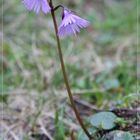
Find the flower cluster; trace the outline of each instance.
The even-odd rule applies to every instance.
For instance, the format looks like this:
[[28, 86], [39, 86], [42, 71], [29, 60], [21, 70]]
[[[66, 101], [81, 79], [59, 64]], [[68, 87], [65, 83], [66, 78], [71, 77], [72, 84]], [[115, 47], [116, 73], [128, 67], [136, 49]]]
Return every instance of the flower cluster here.
[[[76, 15], [75, 13], [68, 9], [64, 7], [63, 8], [62, 21], [58, 29], [58, 35], [61, 37], [70, 35], [74, 34], [75, 35], [80, 32], [80, 28], [87, 28], [85, 27], [89, 26], [89, 21], [86, 20]], [[33, 11], [38, 14], [41, 10], [44, 14], [50, 13], [49, 12], [52, 10], [47, 0], [22, 0], [23, 2], [23, 3], [27, 9], [27, 10], [32, 11]]]

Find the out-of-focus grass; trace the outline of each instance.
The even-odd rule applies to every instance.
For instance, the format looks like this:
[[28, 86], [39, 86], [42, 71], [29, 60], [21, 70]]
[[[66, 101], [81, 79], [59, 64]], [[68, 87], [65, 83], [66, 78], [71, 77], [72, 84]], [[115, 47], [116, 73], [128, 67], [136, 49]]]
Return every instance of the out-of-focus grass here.
[[[61, 40], [64, 57], [73, 94], [86, 102], [89, 102], [100, 108], [121, 107], [131, 107], [137, 98], [137, 89], [136, 85], [140, 75], [136, 73], [136, 46], [138, 46], [136, 39], [137, 23], [137, 17], [136, 12], [137, 6], [136, 1], [127, 1], [107, 0], [103, 2], [101, 1], [93, 1], [89, 0], [88, 2], [82, 0], [76, 1], [64, 1], [68, 8], [69, 6], [83, 17], [91, 21], [91, 26], [86, 30], [82, 30], [80, 34], [76, 37], [68, 37]], [[55, 136], [54, 127], [55, 112], [59, 109], [59, 105], [63, 103], [65, 108], [65, 113], [64, 117], [68, 122], [63, 122], [71, 128], [72, 130], [73, 126], [76, 130], [78, 125], [75, 126], [75, 118], [69, 115], [69, 111], [72, 112], [66, 100], [67, 94], [63, 94], [65, 87], [58, 58], [53, 26], [50, 15], [45, 16], [27, 12], [20, 1], [7, 1], [9, 0], [3, 2], [4, 15], [3, 19], [4, 33], [0, 32], [3, 36], [3, 51], [0, 51], [0, 63], [3, 67], [3, 84], [1, 80], [0, 87], [1, 94], [0, 97], [0, 102], [4, 101], [5, 115], [9, 115], [9, 110], [14, 112], [19, 111], [15, 117], [21, 116], [20, 118], [29, 123], [25, 129], [21, 128], [21, 132], [17, 134], [18, 129], [14, 131], [19, 137], [26, 137], [26, 131], [31, 131], [32, 125], [32, 119], [39, 113], [36, 124], [40, 124], [40, 120], [45, 121], [44, 125], [51, 134]], [[7, 121], [5, 125], [13, 126], [13, 122]], [[40, 103], [40, 97], [44, 98], [46, 102]], [[69, 137], [69, 129], [65, 136]], [[61, 10], [55, 14], [60, 15]], [[35, 132], [39, 132], [35, 126]], [[60, 23], [60, 18], [58, 18], [58, 23]], [[1, 73], [0, 78], [2, 78], [2, 74]], [[76, 93], [78, 89], [78, 94]], [[62, 131], [58, 129], [57, 131]]]

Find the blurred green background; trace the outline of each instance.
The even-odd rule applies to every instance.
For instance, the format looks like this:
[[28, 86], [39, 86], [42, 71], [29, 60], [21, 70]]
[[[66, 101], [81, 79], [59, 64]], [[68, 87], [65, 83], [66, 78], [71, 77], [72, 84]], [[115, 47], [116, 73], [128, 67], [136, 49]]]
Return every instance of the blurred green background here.
[[[3, 44], [0, 51], [0, 73], [1, 82], [0, 85], [0, 105], [3, 110], [4, 117], [6, 117], [5, 121], [2, 122], [2, 126], [12, 127], [15, 134], [22, 139], [30, 139], [28, 132], [38, 133], [43, 130], [44, 126], [53, 137], [58, 137], [54, 131], [55, 130], [59, 132], [59, 134], [67, 139], [70, 135], [70, 130], [79, 128], [67, 97], [59, 60], [54, 31], [50, 13], [46, 17], [42, 14], [37, 15], [31, 12], [26, 11], [21, 1], [22, 0], [3, 0], [5, 1], [0, 0], [1, 7], [0, 9], [3, 9], [3, 13], [1, 12], [0, 20], [3, 21], [3, 32], [2, 29], [2, 21], [1, 23], [0, 37], [1, 43], [3, 37]], [[60, 3], [73, 10], [82, 17], [90, 21], [91, 25], [86, 29], [82, 30], [78, 36], [67, 37], [61, 40], [62, 47], [66, 68], [67, 66], [68, 75], [72, 90], [76, 101], [79, 102], [89, 103], [100, 109], [111, 109], [117, 107], [133, 108], [137, 105], [137, 93], [140, 89], [139, 84], [140, 73], [139, 68], [136, 72], [137, 63], [140, 59], [138, 55], [138, 38], [140, 37], [138, 27], [140, 14], [137, 10], [140, 5], [137, 0], [66, 0], [53, 0], [55, 5], [60, 4]], [[58, 24], [60, 24], [62, 11], [60, 9], [56, 12]], [[85, 117], [91, 113], [81, 109], [81, 114]], [[57, 116], [63, 119], [63, 121], [57, 122]], [[80, 111], [81, 106], [77, 102]], [[61, 125], [61, 130], [57, 127]], [[59, 138], [55, 138], [58, 140], [63, 140]], [[11, 139], [7, 135], [7, 139]]]

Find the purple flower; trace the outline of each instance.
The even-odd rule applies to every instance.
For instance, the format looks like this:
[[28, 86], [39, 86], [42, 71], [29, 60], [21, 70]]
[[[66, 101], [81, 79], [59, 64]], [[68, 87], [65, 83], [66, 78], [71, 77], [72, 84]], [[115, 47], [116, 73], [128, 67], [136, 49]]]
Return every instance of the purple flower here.
[[59, 25], [58, 34], [61, 38], [62, 37], [69, 35], [75, 34], [73, 35], [76, 35], [79, 31], [80, 33], [80, 28], [85, 28], [90, 25], [89, 21], [86, 20], [81, 18], [73, 13], [73, 12], [67, 9], [64, 9], [62, 18], [62, 22], [60, 26]]
[[41, 11], [46, 14], [49, 12], [50, 12], [51, 9], [49, 5], [47, 0], [23, 0], [23, 3], [28, 10], [31, 11], [33, 10], [35, 13], [39, 13]]

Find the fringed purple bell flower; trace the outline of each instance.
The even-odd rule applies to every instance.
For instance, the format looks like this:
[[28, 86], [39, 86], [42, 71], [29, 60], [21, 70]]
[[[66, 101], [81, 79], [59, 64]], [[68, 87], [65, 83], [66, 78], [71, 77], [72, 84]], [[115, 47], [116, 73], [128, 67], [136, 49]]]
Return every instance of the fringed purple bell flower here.
[[27, 9], [27, 10], [32, 11], [33, 11], [38, 14], [41, 10], [44, 14], [48, 14], [46, 13], [50, 12], [51, 9], [49, 5], [47, 0], [23, 0], [23, 3]]
[[80, 28], [85, 28], [90, 25], [89, 21], [86, 20], [81, 18], [71, 11], [65, 8], [64, 7], [63, 13], [61, 26], [60, 24], [58, 31], [58, 35], [61, 37], [68, 36], [73, 34], [76, 35], [79, 31], [80, 33]]

